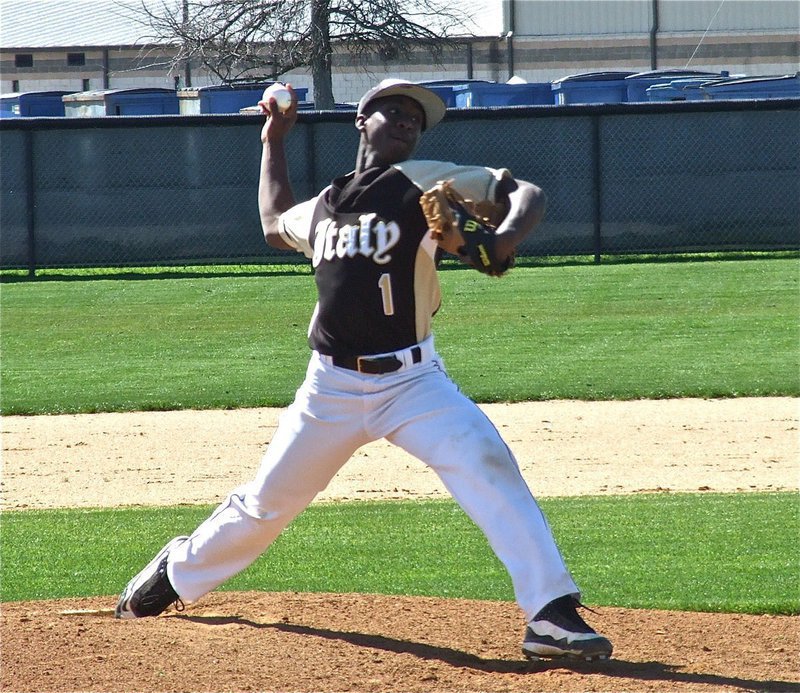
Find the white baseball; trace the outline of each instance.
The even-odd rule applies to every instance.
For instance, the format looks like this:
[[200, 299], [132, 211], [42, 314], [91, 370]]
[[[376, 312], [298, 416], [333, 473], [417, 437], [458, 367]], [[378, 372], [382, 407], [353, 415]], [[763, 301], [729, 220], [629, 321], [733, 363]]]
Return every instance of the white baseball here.
[[275, 83], [266, 88], [261, 99], [268, 104], [271, 97], [275, 98], [279, 111], [285, 112], [291, 107], [292, 99], [291, 93], [289, 91], [283, 84]]

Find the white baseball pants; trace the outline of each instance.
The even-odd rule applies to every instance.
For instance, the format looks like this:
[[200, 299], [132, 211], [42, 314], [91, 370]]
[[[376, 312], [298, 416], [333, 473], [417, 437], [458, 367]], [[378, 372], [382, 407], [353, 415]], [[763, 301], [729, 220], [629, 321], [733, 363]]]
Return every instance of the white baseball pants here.
[[397, 372], [381, 375], [364, 374], [332, 366], [329, 358], [313, 352], [304, 381], [293, 403], [286, 409], [254, 479], [234, 490], [185, 542], [169, 554], [168, 577], [176, 591], [185, 602], [193, 602], [251, 564], [328, 483], [359, 447], [383, 437], [430, 465], [465, 512], [485, 534], [494, 552], [510, 573], [517, 601], [529, 622], [548, 601], [566, 594], [579, 592], [562, 559], [549, 526], [520, 473], [516, 460], [489, 419], [448, 377], [429, 337], [422, 343], [422, 362], [413, 364], [408, 349], [396, 354], [405, 364]]

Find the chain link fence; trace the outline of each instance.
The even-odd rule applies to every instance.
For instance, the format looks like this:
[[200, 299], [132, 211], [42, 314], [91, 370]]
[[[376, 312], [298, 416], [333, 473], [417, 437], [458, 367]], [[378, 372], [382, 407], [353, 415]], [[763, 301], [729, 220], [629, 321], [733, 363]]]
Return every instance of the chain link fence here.
[[[622, 254], [800, 249], [800, 100], [789, 100], [636, 104], [451, 110], [443, 123], [424, 136], [416, 157], [509, 168], [515, 176], [535, 182], [547, 191], [550, 206], [545, 220], [520, 249], [520, 256], [558, 256]], [[257, 206], [261, 116], [197, 116], [12, 119], [0, 122], [0, 264], [5, 270], [80, 267], [262, 262], [301, 259], [295, 254], [269, 248], [262, 239]], [[286, 146], [297, 200], [313, 196], [334, 177], [353, 169], [358, 140], [351, 112], [303, 113]]]

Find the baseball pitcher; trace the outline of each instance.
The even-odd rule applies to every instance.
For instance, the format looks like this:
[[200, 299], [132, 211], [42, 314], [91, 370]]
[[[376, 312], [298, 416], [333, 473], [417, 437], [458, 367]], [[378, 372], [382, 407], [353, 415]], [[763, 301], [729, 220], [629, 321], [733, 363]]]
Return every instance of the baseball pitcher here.
[[120, 619], [156, 616], [173, 604], [194, 602], [254, 561], [327, 484], [359, 447], [383, 437], [429, 465], [480, 530], [508, 571], [527, 625], [522, 647], [527, 658], [560, 657], [594, 660], [610, 657], [613, 645], [589, 626], [577, 611], [579, 591], [563, 560], [547, 522], [520, 473], [515, 458], [490, 420], [451, 380], [435, 347], [431, 324], [441, 302], [436, 269], [444, 252], [459, 257], [478, 271], [497, 278], [512, 268], [515, 249], [544, 216], [545, 196], [535, 184], [515, 179], [508, 170], [411, 159], [422, 133], [434, 127], [445, 115], [445, 105], [435, 93], [415, 83], [386, 79], [362, 96], [354, 123], [361, 136], [353, 172], [335, 179], [313, 199], [297, 203], [290, 183], [284, 143], [297, 118], [296, 97], [286, 111], [272, 98], [260, 103], [267, 117], [263, 127], [259, 206], [264, 236], [271, 246], [303, 253], [314, 266], [318, 297], [307, 334], [311, 352], [305, 379], [282, 417], [253, 480], [233, 491], [191, 535], [172, 539], [124, 589], [115, 612]]

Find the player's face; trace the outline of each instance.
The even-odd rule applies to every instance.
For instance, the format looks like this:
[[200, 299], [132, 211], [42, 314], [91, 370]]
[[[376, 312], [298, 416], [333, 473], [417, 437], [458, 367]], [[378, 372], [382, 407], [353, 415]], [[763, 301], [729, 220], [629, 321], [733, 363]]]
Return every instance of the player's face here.
[[379, 99], [372, 103], [370, 112], [362, 121], [363, 133], [375, 163], [391, 164], [400, 162], [409, 158], [417, 146], [424, 123], [424, 111], [416, 101], [406, 96], [390, 96]]

